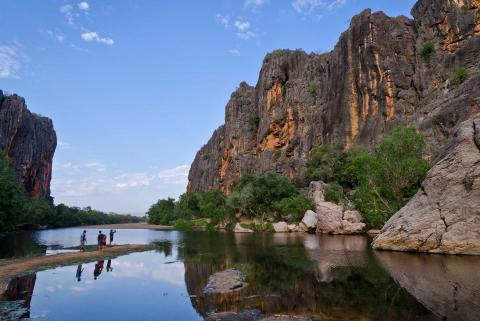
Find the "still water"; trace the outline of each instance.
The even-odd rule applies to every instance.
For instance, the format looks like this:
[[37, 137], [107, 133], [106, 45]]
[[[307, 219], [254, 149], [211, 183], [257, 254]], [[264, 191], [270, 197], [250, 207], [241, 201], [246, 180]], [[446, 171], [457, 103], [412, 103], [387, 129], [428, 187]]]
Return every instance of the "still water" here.
[[[157, 242], [158, 250], [129, 254], [112, 259], [62, 267], [25, 275], [11, 281], [0, 305], [0, 319], [5, 320], [133, 320], [202, 320], [211, 312], [256, 310], [266, 315], [277, 314], [302, 315], [318, 320], [480, 320], [480, 257], [422, 255], [371, 251], [369, 245], [370, 240], [363, 236], [326, 236], [295, 234], [235, 234], [211, 232], [185, 232], [141, 230], [118, 230], [115, 242], [119, 244]], [[0, 240], [0, 257], [50, 254], [77, 245], [81, 229], [63, 229], [19, 234]], [[207, 295], [202, 292], [210, 275], [228, 268], [236, 268], [246, 273], [249, 286], [235, 293], [219, 295]], [[94, 239], [96, 231], [89, 230], [90, 242]]]

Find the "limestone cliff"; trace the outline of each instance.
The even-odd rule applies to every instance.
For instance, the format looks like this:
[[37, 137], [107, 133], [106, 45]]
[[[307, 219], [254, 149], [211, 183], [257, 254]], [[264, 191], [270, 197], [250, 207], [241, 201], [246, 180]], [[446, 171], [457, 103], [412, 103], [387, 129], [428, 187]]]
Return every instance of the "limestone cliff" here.
[[[355, 144], [369, 145], [379, 140], [381, 135], [397, 124], [408, 124], [414, 126], [428, 137], [431, 148], [429, 152], [435, 159], [438, 147], [445, 143], [460, 123], [480, 111], [480, 77], [479, 73], [480, 49], [480, 13], [478, 0], [419, 0], [412, 10], [413, 20], [405, 17], [388, 17], [384, 13], [367, 10], [352, 18], [350, 26], [342, 35], [332, 52], [322, 54], [308, 54], [301, 51], [278, 50], [265, 57], [255, 88], [243, 82], [232, 95], [226, 107], [225, 124], [218, 128], [205, 146], [197, 153], [189, 174], [189, 192], [216, 187], [228, 193], [243, 174], [275, 171], [302, 180], [308, 154], [315, 145], [338, 142], [348, 148]], [[467, 81], [460, 85], [454, 85], [451, 80], [457, 68], [467, 68], [469, 73]], [[429, 59], [421, 56], [421, 48], [431, 41], [437, 50]]]
[[24, 98], [16, 95], [5, 96], [0, 89], [0, 151], [4, 152], [10, 161], [14, 174], [16, 180], [24, 186], [27, 192], [36, 197], [46, 198], [50, 198], [50, 184], [52, 172], [52, 161], [56, 146], [57, 141], [52, 121], [48, 118], [31, 113], [26, 106]]

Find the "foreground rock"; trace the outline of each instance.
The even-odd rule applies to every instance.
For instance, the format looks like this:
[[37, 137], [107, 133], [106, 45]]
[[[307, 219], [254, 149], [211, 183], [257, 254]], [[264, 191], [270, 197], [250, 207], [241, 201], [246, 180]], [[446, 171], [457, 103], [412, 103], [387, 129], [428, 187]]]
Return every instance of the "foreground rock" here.
[[429, 171], [421, 188], [412, 200], [389, 220], [374, 241], [373, 246], [376, 249], [456, 254], [471, 254], [480, 255], [480, 114], [472, 119], [462, 123], [458, 131], [442, 153], [444, 156]]
[[52, 174], [52, 161], [56, 147], [57, 141], [52, 121], [48, 118], [34, 114], [29, 111], [23, 97], [12, 95], [6, 96], [0, 89], [0, 151], [4, 152], [10, 161], [14, 176], [17, 181], [24, 186], [26, 191], [32, 196], [44, 198], [49, 198], [50, 194], [50, 182]]
[[210, 276], [208, 283], [204, 289], [204, 294], [222, 294], [229, 293], [243, 289], [247, 286], [246, 279], [245, 275], [239, 271], [235, 269], [228, 269], [223, 271], [215, 273]]

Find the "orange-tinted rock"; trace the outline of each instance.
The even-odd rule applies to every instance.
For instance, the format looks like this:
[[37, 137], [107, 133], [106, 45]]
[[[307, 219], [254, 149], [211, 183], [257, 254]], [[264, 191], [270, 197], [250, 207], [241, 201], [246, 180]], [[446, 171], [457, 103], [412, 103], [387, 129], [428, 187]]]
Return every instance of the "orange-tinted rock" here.
[[[218, 188], [228, 193], [243, 174], [259, 174], [272, 170], [303, 182], [308, 156], [313, 147], [322, 144], [340, 144], [347, 148], [358, 144], [368, 146], [378, 142], [389, 129], [400, 124], [413, 126], [426, 135], [432, 147], [426, 156], [436, 160], [435, 152], [455, 131], [459, 123], [480, 111], [478, 62], [480, 58], [480, 36], [474, 35], [479, 27], [478, 0], [419, 0], [412, 10], [413, 20], [403, 17], [388, 17], [383, 12], [372, 13], [369, 9], [352, 18], [350, 26], [341, 36], [337, 44], [331, 52], [323, 54], [308, 54], [302, 51], [279, 50], [265, 56], [255, 88], [243, 82], [227, 104], [225, 122], [198, 153], [192, 165], [189, 177], [189, 191], [196, 191], [207, 188]], [[469, 69], [469, 79], [461, 86], [449, 86], [449, 80], [460, 66]], [[423, 58], [420, 53], [426, 42], [433, 42], [437, 52], [429, 59]]]
[[9, 160], [14, 173], [16, 180], [24, 186], [27, 192], [36, 197], [46, 198], [50, 198], [50, 183], [52, 172], [52, 161], [56, 146], [57, 141], [52, 121], [48, 118], [31, 113], [26, 106], [24, 98], [16, 95], [6, 96], [0, 90], [0, 150], [4, 152]]

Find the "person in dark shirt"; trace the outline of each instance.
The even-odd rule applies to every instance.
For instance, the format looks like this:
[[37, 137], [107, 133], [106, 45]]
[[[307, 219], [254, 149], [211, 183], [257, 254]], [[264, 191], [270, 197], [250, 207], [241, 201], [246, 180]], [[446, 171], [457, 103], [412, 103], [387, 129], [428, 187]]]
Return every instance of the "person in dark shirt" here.
[[111, 247], [114, 237], [115, 232], [116, 234], [116, 230], [110, 229], [110, 234], [109, 232], [110, 238], [110, 245]]

